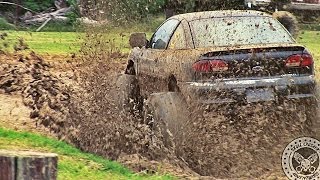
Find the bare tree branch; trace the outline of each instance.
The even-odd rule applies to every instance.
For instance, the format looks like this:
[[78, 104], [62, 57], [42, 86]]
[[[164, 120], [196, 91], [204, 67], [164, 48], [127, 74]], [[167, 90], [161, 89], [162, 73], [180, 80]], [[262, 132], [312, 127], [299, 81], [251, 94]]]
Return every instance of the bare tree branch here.
[[0, 4], [4, 4], [17, 6], [29, 11], [36, 13], [39, 13], [35, 11], [30, 9], [18, 4], [9, 2], [0, 2]]
[[37, 32], [39, 32], [42, 28], [46, 26], [47, 23], [51, 20], [53, 19], [51, 18], [47, 19], [36, 31]]

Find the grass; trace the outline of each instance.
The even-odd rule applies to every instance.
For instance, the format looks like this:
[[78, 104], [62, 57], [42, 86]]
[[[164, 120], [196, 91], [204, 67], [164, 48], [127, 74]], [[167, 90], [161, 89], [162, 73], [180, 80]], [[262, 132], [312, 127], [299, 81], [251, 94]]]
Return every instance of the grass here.
[[17, 28], [15, 26], [7, 22], [4, 18], [0, 18], [0, 30], [14, 30]]
[[[1, 32], [5, 32], [9, 35], [6, 41], [10, 42], [10, 46], [6, 50], [13, 53], [13, 44], [19, 41], [17, 39], [23, 38], [26, 43], [30, 49], [40, 54], [59, 55], [64, 55], [72, 53], [76, 53], [80, 51], [80, 46], [82, 45], [84, 33], [68, 32], [39, 32], [17, 31], [0, 31]], [[129, 39], [131, 33], [129, 30], [116, 31], [114, 30], [110, 30], [104, 34], [104, 39], [114, 44], [114, 47], [118, 49], [122, 52], [126, 53], [130, 52]], [[151, 37], [151, 33], [147, 33], [148, 36]], [[136, 32], [138, 31], [131, 31]]]
[[[41, 32], [73, 32], [77, 31], [78, 27], [74, 24], [66, 22], [54, 22], [50, 21], [46, 26], [41, 29]], [[30, 31], [34, 32], [35, 31], [39, 28], [41, 24], [40, 25], [36, 25], [25, 27], [18, 27], [18, 30], [25, 31]]]
[[[70, 29], [70, 25], [65, 27], [58, 24], [54, 29], [54, 25], [47, 26], [43, 30], [46, 32], [34, 32], [34, 28], [32, 28], [28, 31], [15, 31], [11, 29], [4, 31], [0, 29], [0, 33], [5, 32], [9, 35], [6, 40], [10, 45], [6, 50], [13, 53], [13, 44], [17, 42], [19, 38], [23, 38], [30, 49], [40, 54], [60, 55], [64, 55], [72, 53], [76, 53], [80, 50], [80, 46], [82, 45], [84, 33], [80, 31], [83, 31], [83, 27], [78, 26], [79, 32], [64, 32], [64, 30], [69, 31]], [[127, 53], [130, 51], [129, 40], [130, 34], [134, 32], [147, 32], [148, 37], [151, 37], [152, 32], [159, 26], [164, 19], [164, 17], [160, 16], [155, 16], [157, 17], [152, 17], [152, 21], [139, 23], [129, 23], [120, 27], [115, 24], [108, 24], [107, 26], [97, 27], [94, 28], [98, 31], [104, 32], [104, 39], [114, 44], [115, 48], [116, 48], [123, 52]], [[53, 30], [57, 30], [54, 32], [49, 32]], [[1, 50], [1, 43], [0, 48]]]
[[[0, 49], [4, 49], [9, 52], [13, 52], [13, 45], [19, 40], [17, 39], [23, 38], [28, 45], [30, 49], [40, 54], [59, 55], [66, 55], [72, 53], [76, 53], [79, 51], [83, 41], [81, 37], [84, 35], [84, 27], [74, 24], [67, 23], [49, 22], [41, 31], [43, 32], [34, 32], [39, 26], [19, 27], [21, 26], [16, 27], [10, 24], [4, 19], [0, 17], [0, 33], [5, 32], [9, 34], [9, 38], [5, 41], [10, 43], [8, 48], [4, 48], [0, 38]], [[104, 32], [105, 40], [113, 43], [115, 47], [123, 52], [127, 53], [131, 50], [128, 43], [130, 34], [133, 32], [148, 32], [147, 34], [151, 36], [151, 32], [152, 32], [163, 22], [165, 18], [161, 15], [151, 16], [147, 18], [142, 22], [137, 23], [135, 22], [127, 22], [119, 24], [109, 22], [106, 26], [94, 27], [94, 29], [99, 31]], [[71, 32], [76, 31], [78, 32]]]
[[[83, 39], [84, 33], [78, 32], [42, 32], [20, 31], [14, 31], [10, 30], [6, 31], [9, 35], [7, 41], [12, 43], [13, 42], [17, 42], [18, 38], [23, 38], [28, 45], [29, 45], [30, 49], [40, 54], [44, 54], [57, 55], [64, 54], [77, 53], [80, 49]], [[127, 53], [131, 50], [128, 42], [130, 34], [134, 32], [147, 32], [147, 36], [150, 37], [152, 33], [161, 22], [163, 19], [162, 17], [158, 17], [150, 26], [148, 23], [134, 24], [130, 24], [125, 26], [121, 28], [116, 26], [109, 27], [101, 27], [102, 31], [104, 31], [104, 36], [105, 40], [113, 43], [116, 48], [123, 52]], [[298, 38], [298, 42], [308, 47], [313, 54], [314, 54], [317, 61], [320, 61], [320, 44], [318, 41], [320, 38], [320, 31], [303, 30]], [[13, 51], [12, 45], [7, 51]]]
[[16, 132], [11, 130], [0, 128], [0, 149], [14, 150], [31, 150], [43, 152], [48, 152], [57, 153], [59, 158], [58, 169], [58, 179], [68, 180], [69, 179], [93, 179], [91, 180], [100, 179], [173, 179], [169, 176], [161, 176], [139, 175], [133, 173], [116, 162], [110, 161], [98, 156], [83, 152], [63, 142], [50, 138], [44, 137], [39, 135], [26, 132]]
[[13, 44], [19, 41], [18, 40], [18, 39], [23, 38], [26, 43], [29, 47], [32, 50], [40, 54], [52, 54], [50, 55], [59, 54], [67, 54], [76, 52], [80, 49], [81, 39], [81, 34], [80, 34], [73, 32], [38, 32], [18, 31], [4, 31], [8, 34], [8, 38], [6, 40], [10, 45], [8, 49], [9, 52], [13, 51]]
[[314, 57], [316, 74], [316, 79], [319, 80], [320, 78], [320, 41], [320, 31], [302, 31], [298, 39], [298, 42], [301, 44], [305, 45], [313, 56]]
[[320, 61], [320, 31], [302, 31], [300, 36], [299, 37], [298, 42], [306, 46], [314, 55], [316, 60]]

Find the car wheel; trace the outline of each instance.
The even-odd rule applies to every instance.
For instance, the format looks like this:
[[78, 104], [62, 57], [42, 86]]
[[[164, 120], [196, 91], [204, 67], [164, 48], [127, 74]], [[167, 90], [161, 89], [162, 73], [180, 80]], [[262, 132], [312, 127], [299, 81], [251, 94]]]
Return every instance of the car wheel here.
[[184, 136], [184, 126], [188, 118], [187, 104], [184, 98], [181, 93], [175, 92], [167, 92], [165, 93], [152, 93], [145, 103], [144, 110], [144, 122], [152, 129], [153, 135], [157, 137], [157, 138], [161, 138], [167, 148], [175, 151], [178, 156], [181, 151], [181, 147], [183, 142]]
[[119, 109], [128, 112], [135, 114], [139, 113], [142, 108], [142, 100], [140, 93], [140, 89], [138, 81], [135, 75], [121, 74], [118, 78], [116, 82], [116, 94], [115, 98], [117, 98], [116, 103]]
[[299, 25], [298, 21], [295, 16], [291, 13], [286, 11], [278, 11], [273, 13], [273, 18], [277, 19], [290, 33], [294, 38], [297, 38], [299, 34]]

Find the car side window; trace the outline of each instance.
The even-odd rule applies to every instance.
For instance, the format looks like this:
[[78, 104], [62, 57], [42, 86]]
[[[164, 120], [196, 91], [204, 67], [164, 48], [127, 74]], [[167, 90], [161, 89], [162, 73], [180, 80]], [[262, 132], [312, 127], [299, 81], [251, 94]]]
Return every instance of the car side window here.
[[179, 23], [181, 21], [174, 19], [172, 19], [167, 21], [161, 26], [160, 26], [153, 36], [151, 42], [151, 48], [156, 49], [165, 49], [167, 46], [169, 42], [171, 35], [172, 37], [173, 32]]
[[171, 49], [186, 49], [186, 42], [185, 33], [183, 27], [183, 26], [181, 23], [176, 29], [172, 37], [171, 38], [168, 48]]

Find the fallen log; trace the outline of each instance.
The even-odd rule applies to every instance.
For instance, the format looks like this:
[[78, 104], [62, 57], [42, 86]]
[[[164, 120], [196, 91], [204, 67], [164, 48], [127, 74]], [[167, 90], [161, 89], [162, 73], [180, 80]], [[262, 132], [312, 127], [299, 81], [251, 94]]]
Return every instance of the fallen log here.
[[47, 17], [41, 17], [28, 20], [25, 20], [25, 23], [28, 24], [40, 24], [45, 22], [49, 19], [54, 20], [52, 21], [64, 22], [68, 20], [68, 18], [63, 16], [49, 16]]
[[69, 12], [73, 9], [70, 7], [66, 8], [60, 9], [59, 10], [49, 13], [42, 13], [29, 17], [26, 19], [24, 19], [24, 23], [29, 24], [41, 24], [45, 22], [49, 19], [52, 19], [54, 21], [66, 21], [69, 19], [66, 16], [68, 12]]
[[48, 19], [35, 31], [38, 32], [51, 20], [53, 19], [51, 18]]
[[3, 180], [31, 179], [40, 179], [53, 180], [57, 179], [57, 165], [58, 159], [57, 154], [49, 153], [44, 153], [25, 151], [14, 151], [0, 150], [0, 179]]

